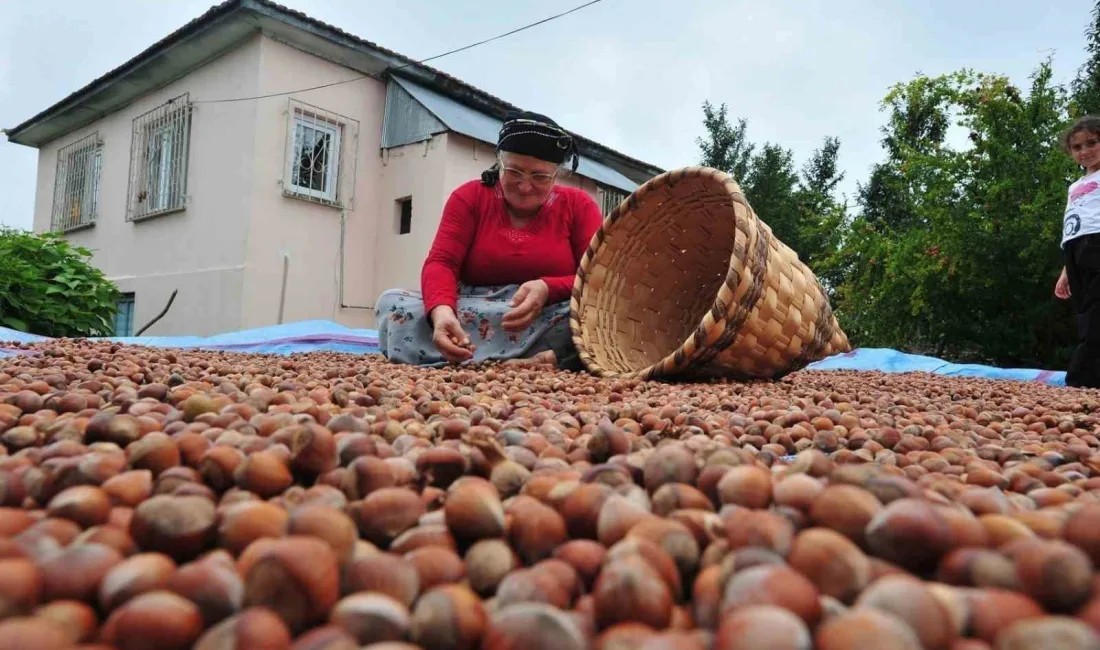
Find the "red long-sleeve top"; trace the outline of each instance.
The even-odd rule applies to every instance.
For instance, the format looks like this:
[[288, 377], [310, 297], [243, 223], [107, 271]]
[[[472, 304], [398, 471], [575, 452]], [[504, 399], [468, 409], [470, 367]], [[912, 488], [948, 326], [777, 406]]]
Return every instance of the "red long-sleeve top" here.
[[548, 302], [559, 302], [568, 299], [581, 258], [602, 222], [602, 216], [596, 202], [583, 190], [556, 185], [534, 221], [521, 229], [513, 228], [499, 187], [487, 187], [476, 179], [456, 188], [446, 203], [438, 230], [422, 270], [421, 287], [426, 315], [438, 305], [448, 305], [457, 311], [457, 288], [459, 282], [471, 286], [520, 284], [537, 279], [544, 279], [550, 290]]

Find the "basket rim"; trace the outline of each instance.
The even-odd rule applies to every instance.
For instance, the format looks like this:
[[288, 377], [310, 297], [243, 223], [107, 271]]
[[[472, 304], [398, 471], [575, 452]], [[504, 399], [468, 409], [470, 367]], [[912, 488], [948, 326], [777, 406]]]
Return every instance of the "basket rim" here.
[[[704, 367], [721, 349], [733, 343], [764, 289], [768, 248], [774, 237], [769, 226], [759, 218], [744, 195], [740, 186], [728, 172], [705, 166], [689, 166], [665, 172], [646, 181], [607, 215], [592, 238], [579, 264], [570, 298], [569, 322], [572, 340], [582, 363], [591, 373], [599, 377], [648, 380], [688, 372], [695, 366]], [[622, 218], [634, 212], [646, 195], [658, 188], [675, 185], [686, 180], [701, 180], [705, 183], [724, 187], [730, 198], [731, 206], [740, 200], [748, 210], [745, 216], [755, 234], [746, 253], [757, 258], [759, 263], [751, 265], [743, 279], [731, 263], [711, 307], [703, 315], [695, 329], [687, 334], [677, 347], [659, 360], [640, 370], [618, 372], [601, 366], [584, 345], [580, 306], [588, 281], [589, 267], [611, 228]], [[807, 364], [829, 345], [838, 332], [842, 334], [827, 298], [823, 302], [814, 338], [784, 374], [792, 372]], [[745, 282], [751, 283], [739, 302], [733, 300], [734, 292]], [[720, 325], [724, 330], [711, 345], [703, 345]], [[820, 292], [825, 293], [815, 274], [812, 279]], [[732, 319], [728, 310], [732, 307], [737, 313]]]

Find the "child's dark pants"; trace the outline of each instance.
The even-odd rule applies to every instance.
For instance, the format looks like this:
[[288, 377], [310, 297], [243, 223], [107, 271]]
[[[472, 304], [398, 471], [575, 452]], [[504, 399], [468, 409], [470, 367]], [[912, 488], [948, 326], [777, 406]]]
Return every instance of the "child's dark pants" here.
[[1071, 293], [1071, 302], [1077, 315], [1078, 345], [1072, 355], [1067, 369], [1066, 382], [1068, 386], [1093, 388], [1100, 387], [1100, 233], [1082, 236], [1069, 241], [1064, 248], [1065, 265]]

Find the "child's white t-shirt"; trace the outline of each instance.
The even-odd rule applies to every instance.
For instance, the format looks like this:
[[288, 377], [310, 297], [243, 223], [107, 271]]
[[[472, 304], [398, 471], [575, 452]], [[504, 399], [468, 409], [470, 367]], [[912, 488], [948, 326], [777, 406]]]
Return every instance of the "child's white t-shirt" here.
[[1063, 222], [1063, 236], [1061, 245], [1064, 249], [1067, 242], [1081, 236], [1100, 232], [1100, 171], [1081, 177], [1069, 187], [1068, 200]]

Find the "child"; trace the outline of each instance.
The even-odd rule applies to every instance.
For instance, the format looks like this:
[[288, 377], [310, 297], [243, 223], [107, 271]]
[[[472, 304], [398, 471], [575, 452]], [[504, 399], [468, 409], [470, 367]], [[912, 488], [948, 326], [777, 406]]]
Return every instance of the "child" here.
[[1067, 207], [1064, 215], [1062, 244], [1065, 266], [1056, 284], [1055, 295], [1061, 299], [1071, 299], [1078, 319], [1078, 344], [1067, 367], [1066, 386], [1100, 388], [1100, 116], [1086, 116], [1077, 121], [1063, 134], [1062, 146], [1085, 171], [1084, 175], [1070, 186]]

